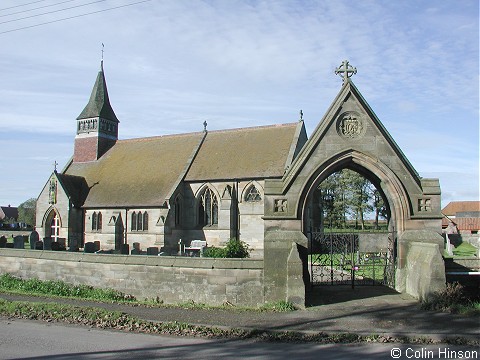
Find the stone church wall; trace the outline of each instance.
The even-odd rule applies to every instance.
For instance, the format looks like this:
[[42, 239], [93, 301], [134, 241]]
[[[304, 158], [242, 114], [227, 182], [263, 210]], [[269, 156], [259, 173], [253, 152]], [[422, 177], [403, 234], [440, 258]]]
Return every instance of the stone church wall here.
[[158, 298], [166, 303], [179, 303], [191, 301], [219, 306], [227, 301], [235, 305], [254, 306], [264, 304], [263, 267], [263, 260], [245, 259], [219, 259], [172, 257], [114, 255], [8, 249], [0, 249], [0, 273], [7, 273], [24, 278], [37, 278], [43, 280], [60, 280], [75, 284], [85, 284], [101, 288], [112, 288], [141, 299], [150, 298]]

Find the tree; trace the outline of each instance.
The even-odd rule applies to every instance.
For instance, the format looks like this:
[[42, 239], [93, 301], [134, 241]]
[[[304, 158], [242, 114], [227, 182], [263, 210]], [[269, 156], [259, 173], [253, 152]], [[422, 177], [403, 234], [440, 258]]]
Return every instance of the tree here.
[[320, 227], [328, 226], [332, 228], [347, 228], [347, 220], [355, 220], [355, 227], [360, 227], [363, 231], [365, 228], [365, 219], [368, 214], [375, 214], [375, 224], [378, 229], [378, 218], [382, 217], [386, 218], [386, 208], [381, 195], [372, 183], [360, 174], [350, 169], [343, 169], [332, 174], [323, 181], [318, 188], [320, 194], [318, 201], [320, 208]]
[[36, 207], [36, 200], [35, 198], [31, 198], [18, 206], [18, 217], [17, 221], [20, 223], [24, 223], [28, 225], [33, 226], [35, 225]]

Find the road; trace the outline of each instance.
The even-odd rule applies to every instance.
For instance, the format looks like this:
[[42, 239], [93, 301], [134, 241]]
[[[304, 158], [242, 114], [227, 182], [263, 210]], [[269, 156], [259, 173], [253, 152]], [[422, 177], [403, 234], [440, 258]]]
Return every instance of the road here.
[[401, 352], [397, 359], [420, 358], [450, 358], [440, 356], [439, 351], [470, 351], [470, 358], [480, 359], [480, 348], [465, 348], [447, 345], [403, 345], [370, 343], [358, 344], [331, 344], [323, 345], [311, 343], [268, 343], [243, 340], [227, 340], [173, 337], [101, 330], [84, 327], [4, 318], [0, 320], [0, 359], [175, 359], [192, 359], [197, 360], [221, 358], [226, 359], [324, 359], [338, 360], [343, 359], [392, 359], [391, 352], [393, 348], [399, 348]]

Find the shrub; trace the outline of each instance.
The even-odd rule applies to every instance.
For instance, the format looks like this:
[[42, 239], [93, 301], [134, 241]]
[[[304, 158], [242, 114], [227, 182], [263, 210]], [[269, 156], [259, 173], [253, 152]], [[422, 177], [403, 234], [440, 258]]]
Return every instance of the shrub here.
[[443, 291], [437, 292], [421, 303], [421, 308], [425, 310], [431, 310], [450, 311], [459, 305], [463, 305], [469, 303], [469, 299], [466, 297], [463, 286], [457, 282], [453, 283], [448, 283]]
[[250, 254], [249, 254], [251, 250], [245, 242], [232, 238], [227, 243], [226, 248], [208, 247], [204, 249], [203, 256], [207, 257], [218, 258], [248, 258]]

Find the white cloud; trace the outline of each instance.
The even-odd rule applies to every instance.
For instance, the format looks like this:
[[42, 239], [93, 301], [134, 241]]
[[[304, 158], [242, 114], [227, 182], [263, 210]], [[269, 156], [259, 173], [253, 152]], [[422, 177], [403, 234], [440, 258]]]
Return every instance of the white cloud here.
[[[162, 0], [1, 35], [2, 53], [0, 60], [0, 137], [12, 136], [20, 144], [24, 137], [62, 135], [62, 151], [71, 154], [76, 118], [86, 104], [99, 66], [101, 43], [105, 43], [105, 69], [111, 102], [120, 120], [120, 135], [124, 138], [201, 130], [205, 119], [213, 129], [296, 121], [301, 108], [304, 112], [309, 133], [316, 126], [338, 91], [342, 82], [332, 72], [346, 58], [359, 70], [353, 81], [422, 176], [426, 172], [447, 173], [456, 167], [478, 169], [478, 1], [429, 0], [420, 2], [362, 1], [232, 1]], [[58, 15], [52, 15], [0, 26], [0, 32], [13, 28], [58, 19]], [[59, 150], [53, 139], [49, 146], [42, 147], [43, 156], [52, 162]], [[92, 11], [129, 3], [127, 0], [94, 4], [87, 8]], [[444, 193], [455, 194], [455, 182], [446, 182]], [[26, 151], [23, 160], [32, 168], [38, 165]], [[18, 4], [13, 0], [4, 0], [1, 8]], [[471, 178], [463, 187], [467, 189], [477, 188]], [[63, 15], [70, 16], [83, 12], [73, 11]], [[28, 140], [23, 146], [31, 150]]]

